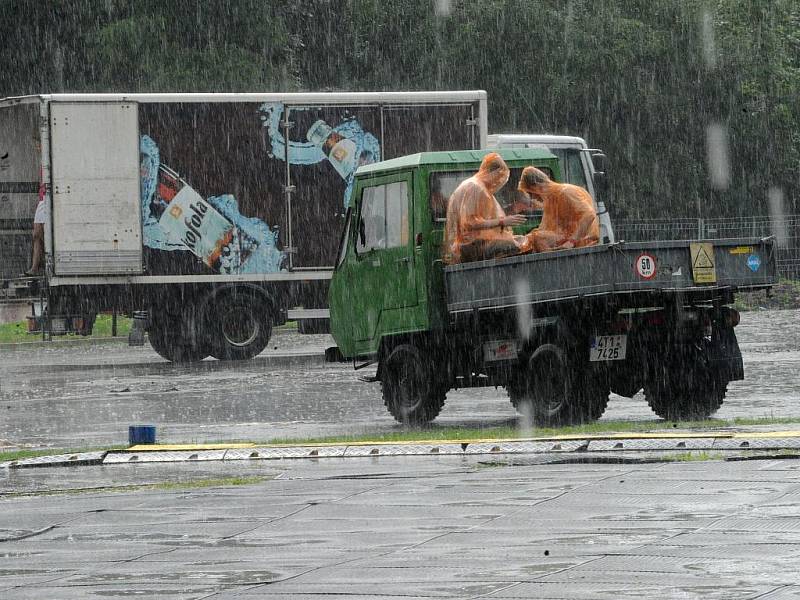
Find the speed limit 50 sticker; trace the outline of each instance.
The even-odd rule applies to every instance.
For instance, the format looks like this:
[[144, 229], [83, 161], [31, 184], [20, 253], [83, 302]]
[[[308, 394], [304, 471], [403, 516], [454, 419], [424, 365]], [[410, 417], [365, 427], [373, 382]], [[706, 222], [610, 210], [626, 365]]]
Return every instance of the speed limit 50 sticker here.
[[654, 255], [643, 253], [637, 257], [634, 267], [638, 276], [644, 279], [651, 279], [656, 275], [657, 269], [657, 264]]

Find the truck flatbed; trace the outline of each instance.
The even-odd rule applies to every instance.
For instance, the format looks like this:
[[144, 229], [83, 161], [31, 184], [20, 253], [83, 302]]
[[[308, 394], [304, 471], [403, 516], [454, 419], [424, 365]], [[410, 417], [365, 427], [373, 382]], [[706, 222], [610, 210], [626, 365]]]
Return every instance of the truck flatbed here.
[[526, 304], [556, 303], [581, 298], [626, 295], [629, 305], [639, 305], [641, 299], [657, 293], [686, 293], [697, 301], [710, 300], [724, 292], [749, 291], [771, 287], [777, 280], [775, 249], [773, 239], [742, 238], [738, 239], [636, 243], [620, 243], [445, 266], [445, 274], [448, 312], [455, 313], [501, 309]]

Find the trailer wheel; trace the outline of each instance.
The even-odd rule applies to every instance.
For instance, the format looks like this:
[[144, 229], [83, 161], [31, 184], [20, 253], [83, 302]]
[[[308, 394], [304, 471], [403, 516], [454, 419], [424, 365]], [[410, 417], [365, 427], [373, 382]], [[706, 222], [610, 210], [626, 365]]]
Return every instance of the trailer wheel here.
[[272, 334], [272, 325], [269, 307], [266, 302], [250, 293], [227, 293], [214, 299], [214, 304], [206, 318], [210, 326], [213, 343], [211, 351], [212, 356], [221, 360], [248, 360], [261, 353], [266, 347]]
[[186, 331], [197, 331], [186, 323], [182, 323], [180, 317], [172, 319], [168, 318], [154, 318], [148, 330], [148, 338], [153, 349], [162, 357], [174, 363], [187, 363], [199, 361], [210, 355], [210, 345], [204, 340], [198, 339], [191, 335], [186, 335]]
[[525, 362], [519, 376], [506, 387], [513, 406], [523, 415], [529, 415], [536, 426], [548, 427], [578, 424], [595, 421], [602, 415], [607, 406], [609, 390], [573, 360], [569, 356], [558, 344], [546, 343], [538, 347]]
[[684, 357], [685, 362], [666, 365], [656, 371], [644, 388], [645, 397], [649, 406], [661, 418], [672, 421], [682, 421], [703, 420], [715, 413], [722, 405], [726, 394], [728, 380], [708, 364], [707, 353], [701, 347]]
[[401, 344], [391, 350], [381, 365], [381, 377], [382, 393], [385, 405], [394, 418], [401, 423], [411, 425], [421, 425], [435, 419], [444, 405], [449, 383], [438, 377], [429, 360], [424, 360], [419, 350], [413, 344]]

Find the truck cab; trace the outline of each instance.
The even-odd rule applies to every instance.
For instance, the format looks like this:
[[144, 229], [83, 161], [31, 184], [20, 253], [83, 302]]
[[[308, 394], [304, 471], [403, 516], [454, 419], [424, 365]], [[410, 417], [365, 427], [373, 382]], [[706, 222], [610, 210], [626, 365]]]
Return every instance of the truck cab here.
[[546, 149], [553, 153], [559, 160], [564, 182], [580, 186], [587, 190], [594, 200], [599, 220], [601, 239], [606, 243], [614, 243], [615, 237], [610, 217], [605, 203], [607, 199], [605, 193], [607, 182], [605, 155], [598, 149], [590, 148], [583, 138], [572, 136], [537, 134], [492, 134], [487, 137], [488, 148], [508, 148], [518, 149], [529, 148], [539, 148]]

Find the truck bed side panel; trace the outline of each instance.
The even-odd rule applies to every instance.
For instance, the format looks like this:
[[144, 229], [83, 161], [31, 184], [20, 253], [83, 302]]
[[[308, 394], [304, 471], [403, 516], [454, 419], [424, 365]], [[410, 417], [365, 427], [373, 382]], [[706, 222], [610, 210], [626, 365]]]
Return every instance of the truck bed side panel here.
[[[548, 253], [535, 254], [445, 267], [448, 311], [452, 313], [567, 300], [579, 297], [681, 290], [701, 293], [722, 287], [749, 289], [771, 286], [776, 280], [776, 264], [772, 242], [749, 239], [736, 240], [717, 240], [705, 244], [712, 244], [715, 281], [701, 282], [710, 273], [702, 257], [692, 256], [690, 241], [626, 244], [619, 244]], [[651, 262], [641, 262], [647, 256]]]

